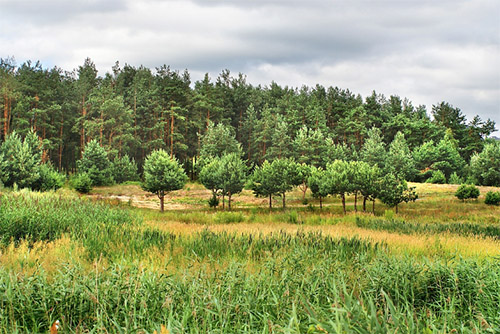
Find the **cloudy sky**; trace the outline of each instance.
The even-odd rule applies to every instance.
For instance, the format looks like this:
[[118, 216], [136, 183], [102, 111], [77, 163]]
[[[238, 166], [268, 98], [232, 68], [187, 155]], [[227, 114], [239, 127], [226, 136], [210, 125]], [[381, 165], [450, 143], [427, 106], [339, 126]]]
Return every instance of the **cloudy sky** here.
[[446, 101], [459, 108], [470, 118], [477, 113], [484, 119], [491, 118], [500, 126], [500, 0], [394, 0], [390, 1], [364, 0], [287, 0], [86, 0], [0, 0], [0, 57], [14, 56], [18, 64], [26, 60], [41, 60], [45, 67], [59, 66], [66, 70], [73, 70], [89, 56], [103, 75], [117, 61], [135, 66], [142, 65], [153, 68], [165, 64], [180, 70], [189, 69], [193, 80], [199, 80], [207, 71], [214, 79], [223, 69], [246, 74], [249, 83], [267, 85], [273, 80], [279, 84], [297, 87], [317, 84], [347, 88], [366, 97], [375, 89], [378, 93], [408, 97], [416, 105], [425, 104], [429, 111], [435, 103]]

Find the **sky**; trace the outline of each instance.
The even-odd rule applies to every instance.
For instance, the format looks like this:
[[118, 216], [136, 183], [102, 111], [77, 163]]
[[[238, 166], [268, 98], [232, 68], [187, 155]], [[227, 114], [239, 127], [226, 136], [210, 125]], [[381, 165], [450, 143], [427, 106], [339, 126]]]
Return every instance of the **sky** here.
[[[222, 70], [228, 69], [235, 75], [240, 72], [246, 75], [248, 83], [265, 86], [273, 82], [294, 87], [322, 85], [344, 88], [367, 97], [373, 90], [386, 96], [395, 95], [410, 99], [415, 106], [426, 105], [429, 112], [434, 104], [445, 101], [462, 110], [469, 120], [477, 114], [484, 120], [491, 118], [500, 129], [500, 0], [385, 0], [306, 0], [145, 0], [0, 0], [0, 57], [14, 56], [18, 65], [27, 60], [40, 60], [45, 67], [57, 66], [66, 70], [76, 69], [89, 56], [103, 75], [117, 62], [154, 68], [165, 64], [182, 71], [188, 69], [194, 82], [208, 72], [214, 80]], [[493, 135], [500, 136], [499, 130]]]

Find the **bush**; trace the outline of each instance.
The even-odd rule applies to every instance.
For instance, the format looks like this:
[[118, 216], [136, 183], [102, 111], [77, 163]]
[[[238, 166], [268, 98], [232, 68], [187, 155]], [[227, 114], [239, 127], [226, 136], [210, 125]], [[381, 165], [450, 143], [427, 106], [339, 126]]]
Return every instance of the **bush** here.
[[90, 177], [87, 173], [81, 173], [73, 176], [70, 181], [70, 184], [72, 188], [81, 193], [85, 193], [85, 194], [90, 192], [92, 188], [92, 181]]
[[485, 204], [492, 205], [499, 205], [500, 203], [500, 192], [496, 192], [490, 191], [486, 194], [485, 200]]
[[453, 173], [452, 173], [449, 179], [449, 184], [462, 184], [463, 182], [463, 178], [459, 177], [457, 173], [455, 172]]
[[479, 189], [476, 186], [472, 185], [468, 185], [462, 184], [457, 190], [455, 194], [455, 196], [459, 199], [463, 201], [466, 199], [476, 199], [479, 197], [480, 193]]
[[95, 139], [87, 143], [81, 159], [77, 161], [78, 173], [86, 173], [91, 180], [93, 186], [109, 185], [113, 183], [113, 179], [111, 171], [111, 163], [108, 158], [106, 151]]
[[213, 195], [208, 201], [209, 206], [212, 208], [216, 208], [219, 204], [219, 199], [216, 194], [213, 194]]
[[443, 172], [439, 170], [436, 170], [432, 172], [432, 176], [428, 179], [427, 178], [426, 183], [441, 184], [447, 183], [446, 182], [446, 178]]
[[126, 155], [120, 158], [116, 158], [111, 164], [111, 169], [113, 178], [116, 183], [121, 184], [127, 181], [135, 181], [139, 180], [138, 173], [138, 168], [135, 160], [131, 159]]
[[56, 190], [62, 187], [64, 184], [66, 177], [55, 170], [51, 165], [47, 164], [42, 164], [39, 169], [39, 174], [40, 176], [36, 183], [32, 186], [34, 190], [43, 191]]

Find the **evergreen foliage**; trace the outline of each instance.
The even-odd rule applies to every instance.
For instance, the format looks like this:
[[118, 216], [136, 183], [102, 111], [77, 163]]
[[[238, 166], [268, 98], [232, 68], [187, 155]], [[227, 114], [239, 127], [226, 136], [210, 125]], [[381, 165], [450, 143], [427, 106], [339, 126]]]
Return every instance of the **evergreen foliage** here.
[[[462, 178], [455, 172], [453, 173], [452, 173], [449, 179], [449, 184], [462, 184], [463, 182], [463, 178]], [[444, 177], [444, 174], [443, 175]]]
[[471, 164], [471, 172], [472, 176], [479, 184], [487, 186], [495, 186], [500, 187], [500, 143], [487, 143], [484, 147], [483, 151], [477, 155], [477, 153], [472, 156], [470, 166]]
[[384, 170], [386, 164], [387, 154], [385, 146], [380, 129], [374, 127], [368, 130], [368, 137], [365, 142], [361, 150], [360, 155], [361, 160], [373, 166], [377, 165], [380, 169]]
[[163, 213], [164, 209], [164, 198], [167, 193], [171, 191], [182, 189], [187, 181], [188, 178], [183, 169], [175, 158], [171, 158], [165, 150], [159, 149], [161, 150], [156, 150], [149, 154], [144, 163], [144, 172], [143, 176], [144, 180], [142, 184], [143, 189], [157, 195], [160, 200], [161, 210]]
[[52, 165], [46, 164], [42, 164], [38, 170], [40, 176], [38, 180], [34, 183], [33, 188], [34, 190], [43, 191], [56, 190], [60, 188], [65, 184], [66, 176], [61, 174], [54, 169]]
[[200, 172], [199, 179], [202, 184], [208, 189], [212, 191], [212, 199], [208, 201], [211, 205], [219, 202], [214, 200], [221, 196], [223, 199], [223, 208], [225, 208], [225, 203], [224, 198], [228, 195], [228, 206], [231, 210], [231, 201], [232, 195], [239, 193], [243, 190], [246, 180], [247, 180], [248, 168], [243, 160], [239, 156], [237, 153], [232, 153], [219, 157], [211, 158], [204, 166]]
[[109, 185], [113, 183], [111, 163], [105, 150], [99, 143], [98, 141], [94, 139], [87, 143], [83, 152], [81, 159], [77, 161], [78, 173], [85, 173], [90, 177], [93, 186]]
[[251, 188], [256, 196], [269, 197], [269, 207], [272, 208], [272, 196], [282, 196], [283, 208], [286, 206], [286, 192], [290, 191], [293, 187], [298, 185], [303, 181], [300, 173], [299, 166], [301, 166], [291, 159], [277, 159], [271, 162], [265, 161], [262, 165], [254, 170], [251, 181]]
[[138, 169], [136, 162], [127, 155], [125, 155], [120, 158], [115, 158], [110, 167], [111, 169], [113, 180], [117, 183], [122, 183], [128, 181], [135, 181], [139, 180]]
[[74, 189], [80, 193], [86, 194], [90, 192], [92, 189], [92, 180], [88, 174], [86, 173], [79, 173], [75, 175], [73, 175], [70, 179], [70, 186]]
[[403, 202], [406, 203], [417, 200], [418, 196], [414, 189], [416, 187], [411, 187], [409, 188], [405, 180], [398, 179], [394, 174], [388, 172], [382, 179], [382, 183], [380, 189], [380, 200], [385, 204], [390, 207], [396, 207], [396, 213], [398, 213], [398, 205]]
[[[441, 170], [434, 170], [436, 171], [432, 171], [432, 176], [426, 180], [426, 183], [443, 184], [447, 183], [446, 182], [446, 178], [444, 174]], [[454, 174], [452, 174], [452, 176], [455, 175], [456, 179], [454, 180], [459, 180], [459, 179], [456, 173]], [[450, 178], [451, 180], [451, 175]]]
[[21, 188], [33, 188], [40, 178], [39, 170], [41, 162], [41, 157], [40, 142], [33, 131], [30, 130], [27, 134], [23, 141], [16, 131], [8, 135], [0, 147], [0, 157], [2, 162], [0, 166], [1, 180], [5, 186], [10, 187], [16, 184]]
[[[406, 179], [425, 181], [436, 170], [440, 170], [448, 180], [454, 172], [462, 179], [474, 178], [480, 184], [498, 185], [498, 161], [476, 158], [482, 154], [496, 154], [486, 139], [495, 130], [495, 123], [477, 116], [468, 121], [460, 109], [445, 101], [433, 105], [430, 118], [424, 106], [415, 107], [408, 99], [393, 95], [388, 97], [374, 92], [365, 98], [347, 89], [317, 85], [313, 87], [282, 87], [273, 82], [267, 86], [251, 86], [243, 74], [235, 75], [224, 69], [213, 81], [207, 74], [200, 80], [191, 83], [189, 71], [178, 72], [163, 64], [154, 70], [116, 63], [110, 72], [100, 77], [93, 61], [87, 58], [74, 72], [65, 72], [57, 67], [48, 70], [39, 62], [28, 61], [18, 66], [10, 59], [1, 59], [0, 74], [0, 107], [4, 111], [0, 123], [0, 141], [4, 146], [0, 169], [2, 179], [7, 186], [12, 186], [15, 178], [20, 178], [22, 186], [30, 187], [37, 177], [37, 172], [15, 176], [12, 165], [19, 158], [28, 169], [39, 164], [39, 156], [43, 163], [51, 162], [59, 171], [72, 172], [76, 169], [88, 173], [95, 185], [111, 183], [111, 173], [106, 166], [87, 166], [81, 154], [90, 142], [97, 141], [111, 160], [128, 155], [131, 161], [136, 161], [138, 170], [142, 170], [146, 156], [154, 150], [163, 149], [190, 169], [190, 175], [194, 180], [208, 157], [236, 153], [245, 158], [248, 166], [259, 165], [268, 160], [294, 157], [297, 162], [323, 168], [337, 159], [348, 161], [361, 160], [378, 167], [383, 172], [393, 172]], [[26, 145], [34, 149], [31, 157], [26, 146], [15, 159], [8, 154], [9, 136], [15, 132], [27, 140]], [[474, 167], [465, 169], [473, 156]], [[413, 158], [418, 175], [413, 169], [409, 152]], [[30, 128], [35, 129], [33, 135], [28, 135]]]
[[318, 198], [320, 202], [320, 208], [322, 208], [322, 200], [328, 196], [329, 194], [327, 175], [326, 171], [319, 167], [320, 168], [312, 167], [310, 175], [307, 181], [308, 186], [312, 193], [313, 197]]
[[471, 184], [471, 185], [462, 184], [457, 190], [454, 195], [459, 199], [463, 201], [467, 199], [476, 199], [478, 198], [480, 194], [480, 190], [475, 186]]
[[407, 144], [403, 133], [398, 132], [394, 138], [389, 147], [389, 151], [387, 157], [387, 171], [391, 172], [396, 175], [400, 178], [406, 180], [412, 179], [414, 174], [414, 162], [409, 148]]
[[490, 191], [486, 193], [485, 200], [485, 204], [492, 205], [499, 205], [500, 203], [500, 192], [498, 191], [496, 192]]
[[326, 168], [327, 178], [328, 182], [327, 185], [328, 189], [328, 193], [334, 196], [339, 195], [342, 200], [344, 214], [346, 213], [345, 196], [349, 192], [350, 188], [351, 169], [348, 162], [341, 160], [336, 160], [333, 162], [328, 164]]
[[236, 153], [241, 154], [241, 146], [236, 139], [232, 131], [230, 126], [227, 126], [221, 123], [214, 125], [213, 123], [209, 123], [206, 133], [202, 136], [201, 143], [200, 155], [202, 158], [217, 157], [221, 157], [226, 154], [232, 153]]

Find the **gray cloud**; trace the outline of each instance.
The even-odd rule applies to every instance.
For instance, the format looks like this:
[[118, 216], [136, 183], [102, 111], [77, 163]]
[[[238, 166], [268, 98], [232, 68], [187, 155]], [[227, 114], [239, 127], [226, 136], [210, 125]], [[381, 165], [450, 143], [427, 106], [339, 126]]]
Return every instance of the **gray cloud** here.
[[415, 105], [426, 104], [429, 110], [432, 104], [445, 100], [462, 109], [469, 118], [478, 113], [483, 119], [492, 118], [500, 125], [500, 3], [494, 0], [424, 1], [350, 1], [328, 0], [300, 1], [270, 0], [246, 1], [242, 0], [144, 1], [95, 0], [91, 1], [24, 1], [0, 0], [0, 48], [2, 57], [13, 55], [21, 62], [27, 59], [41, 59], [46, 66], [57, 65], [69, 70], [81, 64], [86, 57], [91, 57], [102, 72], [109, 70], [115, 61], [152, 67], [168, 64], [174, 68], [191, 70], [193, 79], [199, 79], [207, 71], [214, 79], [223, 68], [247, 74], [250, 83], [266, 85], [273, 80], [284, 85], [334, 85], [367, 95], [373, 90], [389, 95], [394, 94], [410, 98]]
[[126, 2], [121, 0], [87, 0], [83, 1], [79, 0], [72, 1], [62, 0], [47, 0], [43, 1], [31, 0], [0, 0], [0, 4], [2, 8], [2, 15], [15, 20], [22, 19], [24, 24], [50, 24], [56, 22], [66, 22], [77, 16], [87, 13], [113, 13], [126, 10]]

